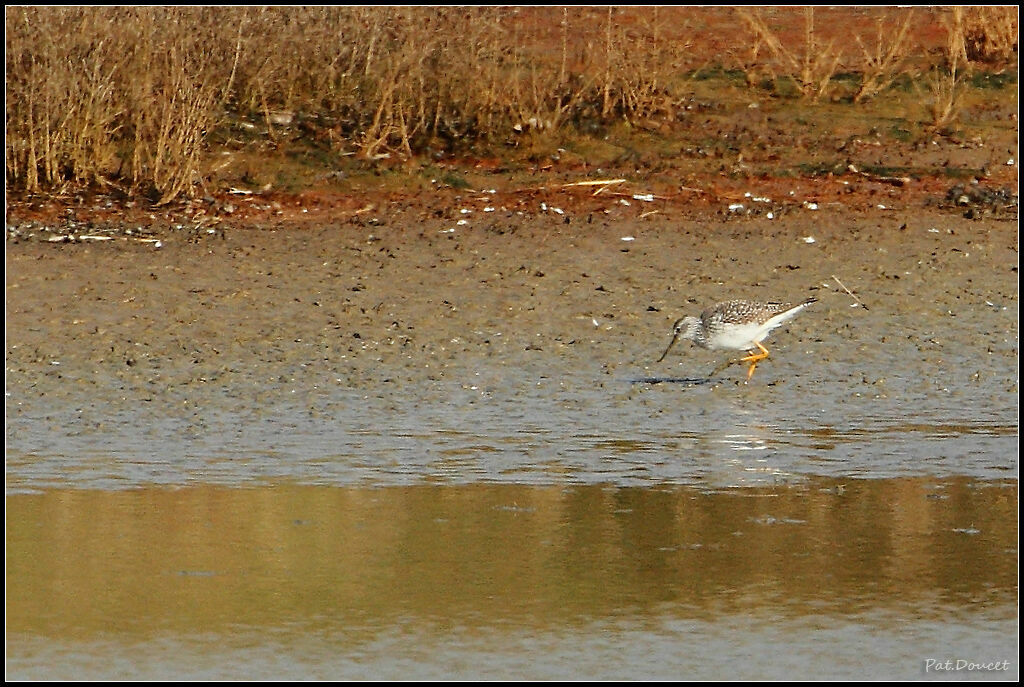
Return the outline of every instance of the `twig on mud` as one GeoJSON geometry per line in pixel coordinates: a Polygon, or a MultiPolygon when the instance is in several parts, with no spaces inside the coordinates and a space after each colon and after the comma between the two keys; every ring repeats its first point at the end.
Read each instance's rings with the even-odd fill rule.
{"type": "Polygon", "coordinates": [[[596,180],[592,180],[566,183],[555,187],[543,186],[523,188],[517,189],[511,192],[518,193],[532,193],[552,190],[552,188],[557,188],[561,189],[573,187],[592,186],[601,186],[594,194],[595,196],[611,187],[611,185],[621,183],[627,183],[627,179],[596,180]]]}
{"type": "Polygon", "coordinates": [[[909,177],[898,177],[874,175],[869,173],[858,170],[853,164],[848,165],[848,170],[853,173],[864,177],[870,180],[890,184],[901,187],[908,184],[913,180],[909,177]]]}
{"type": "Polygon", "coordinates": [[[620,178],[621,179],[603,180],[591,180],[562,184],[562,187],[583,186],[604,185],[608,185],[618,183],[625,183],[628,179],[620,178]]]}
{"type": "Polygon", "coordinates": [[[614,192],[609,195],[624,197],[637,200],[642,200],[646,202],[651,202],[655,200],[670,200],[675,196],[664,196],[652,194],[642,194],[646,197],[639,197],[641,194],[625,192],[614,192]]]}
{"type": "Polygon", "coordinates": [[[868,310],[867,306],[851,291],[841,282],[837,276],[832,275],[832,277],[846,293],[852,297],[860,307],[861,307],[866,311],[868,310]]]}
{"type": "Polygon", "coordinates": [[[592,194],[596,196],[609,188],[614,184],[624,183],[628,180],[619,178],[621,179],[583,181],[564,184],[560,187],[563,188],[581,186],[601,186],[592,194]]]}

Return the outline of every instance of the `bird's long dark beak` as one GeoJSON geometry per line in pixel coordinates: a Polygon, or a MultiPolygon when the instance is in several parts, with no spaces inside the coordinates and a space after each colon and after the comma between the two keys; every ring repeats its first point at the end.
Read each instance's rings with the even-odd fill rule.
{"type": "Polygon", "coordinates": [[[675,331],[669,344],[662,355],[657,361],[659,363],[664,360],[667,355],[673,346],[676,342],[679,336],[679,332],[675,331]]]}

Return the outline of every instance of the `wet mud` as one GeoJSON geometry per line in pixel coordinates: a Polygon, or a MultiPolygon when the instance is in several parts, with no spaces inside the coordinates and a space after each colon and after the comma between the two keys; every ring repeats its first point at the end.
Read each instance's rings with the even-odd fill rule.
{"type": "MultiPolygon", "coordinates": [[[[892,433],[891,427],[918,427],[926,438],[961,425],[963,437],[1015,435],[1017,376],[1017,236],[1013,222],[973,220],[938,210],[845,212],[841,209],[804,210],[781,219],[692,217],[668,209],[645,217],[634,207],[576,214],[502,210],[500,196],[462,203],[464,224],[399,207],[357,225],[347,222],[286,229],[242,227],[192,240],[168,232],[159,245],[124,241],[64,243],[9,240],[7,260],[7,380],[8,448],[15,461],[84,451],[117,456],[167,453],[170,464],[194,454],[191,471],[217,473],[208,462],[236,453],[287,454],[299,461],[291,467],[263,466],[269,473],[307,480],[308,463],[358,453],[400,454],[401,435],[430,437],[425,452],[466,451],[484,456],[523,453],[513,463],[524,471],[542,448],[553,464],[588,441],[658,442],[670,437],[706,437],[737,424],[788,427],[799,434],[892,433]],[[799,301],[811,295],[819,301],[768,337],[770,356],[747,383],[745,365],[733,365],[710,377],[732,354],[680,343],[658,364],[675,320],[725,298],[799,301]]],[[[895,472],[923,465],[915,455],[882,461],[895,472]]],[[[376,479],[371,471],[354,470],[360,481],[376,479]]],[[[117,479],[140,480],[151,467],[117,479]]]]}

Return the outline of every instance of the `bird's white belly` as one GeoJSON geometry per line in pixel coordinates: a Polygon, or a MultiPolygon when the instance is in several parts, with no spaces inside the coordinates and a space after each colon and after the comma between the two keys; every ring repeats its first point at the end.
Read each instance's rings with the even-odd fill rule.
{"type": "Polygon", "coordinates": [[[739,326],[731,327],[728,331],[718,333],[712,339],[710,347],[717,349],[748,350],[756,348],[756,344],[765,339],[770,331],[765,329],[762,325],[751,325],[749,326],[739,326]]]}

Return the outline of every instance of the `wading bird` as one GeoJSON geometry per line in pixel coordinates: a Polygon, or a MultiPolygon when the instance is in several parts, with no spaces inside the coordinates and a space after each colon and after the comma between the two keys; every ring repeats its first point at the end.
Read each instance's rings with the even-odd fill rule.
{"type": "MultiPolygon", "coordinates": [[[[671,341],[658,361],[662,362],[678,339],[690,340],[703,348],[746,351],[751,353],[739,361],[751,363],[746,379],[751,378],[758,363],[769,356],[769,352],[761,343],[773,330],[792,318],[818,299],[809,298],[794,307],[791,303],[757,302],[745,300],[732,300],[719,303],[705,310],[699,317],[687,316],[675,322],[671,341]]],[[[717,368],[714,374],[730,364],[717,368]]]]}

